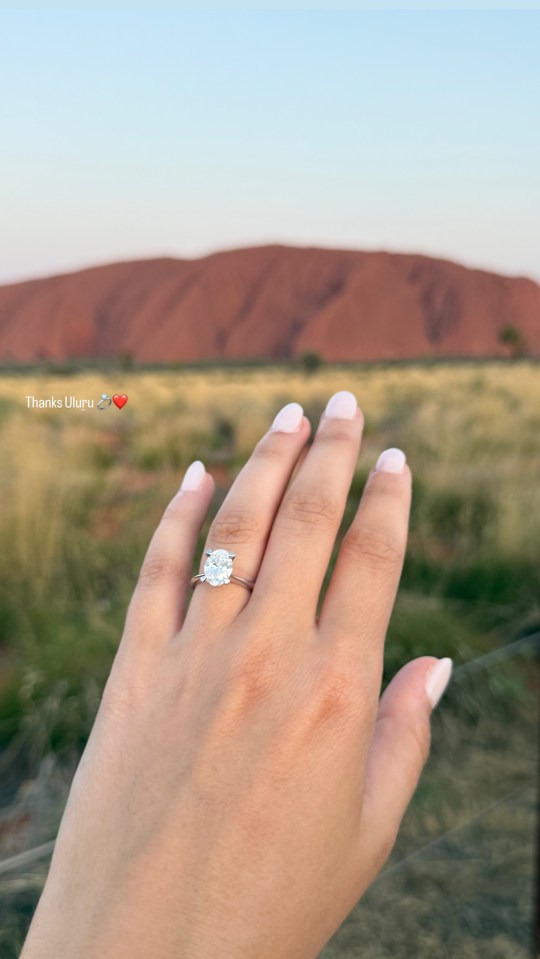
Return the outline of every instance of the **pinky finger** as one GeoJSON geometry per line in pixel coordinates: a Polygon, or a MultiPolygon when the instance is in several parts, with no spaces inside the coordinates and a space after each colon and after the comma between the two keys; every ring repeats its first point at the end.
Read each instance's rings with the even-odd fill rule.
{"type": "Polygon", "coordinates": [[[206,471],[201,461],[194,461],[185,473],[180,489],[168,505],[152,538],[142,565],[137,584],[127,614],[123,645],[154,645],[168,641],[179,629],[183,620],[187,604],[190,580],[197,541],[214,492],[214,480],[206,471]]]}
{"type": "Polygon", "coordinates": [[[429,754],[431,713],[442,695],[451,677],[452,660],[447,658],[422,657],[410,662],[399,671],[385,691],[381,699],[367,766],[360,830],[360,855],[363,863],[373,863],[373,877],[383,864],[392,849],[402,818],[411,799],[429,754]]]}

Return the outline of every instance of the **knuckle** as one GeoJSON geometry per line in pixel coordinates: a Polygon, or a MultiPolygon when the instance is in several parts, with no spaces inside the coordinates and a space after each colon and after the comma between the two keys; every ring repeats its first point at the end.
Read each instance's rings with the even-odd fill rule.
{"type": "Polygon", "coordinates": [[[261,519],[256,513],[243,509],[230,507],[220,510],[212,522],[209,533],[209,542],[229,544],[234,543],[247,543],[257,539],[261,532],[261,519]]]}
{"type": "Polygon", "coordinates": [[[354,560],[362,562],[377,571],[392,571],[401,565],[403,556],[402,551],[393,536],[384,530],[358,525],[351,527],[345,535],[342,542],[342,551],[351,555],[354,560]]]}
{"type": "Polygon", "coordinates": [[[430,723],[422,717],[409,723],[408,729],[410,737],[416,749],[422,766],[426,763],[429,756],[431,744],[431,730],[430,723]]]}
{"type": "Polygon", "coordinates": [[[330,423],[326,423],[324,429],[318,431],[315,440],[317,444],[328,444],[332,446],[335,444],[350,444],[356,441],[356,431],[347,426],[343,425],[346,421],[342,420],[335,420],[330,423]]]}
{"type": "Polygon", "coordinates": [[[335,528],[339,523],[340,518],[338,505],[335,500],[322,489],[299,488],[290,492],[284,501],[276,522],[286,528],[301,532],[307,529],[317,528],[324,531],[335,528]]]}
{"type": "Polygon", "coordinates": [[[325,663],[317,672],[314,688],[314,704],[318,721],[323,722],[337,720],[341,722],[350,720],[355,722],[362,713],[364,706],[365,692],[355,670],[345,662],[335,661],[325,663]]]}
{"type": "Polygon", "coordinates": [[[159,582],[171,580],[181,580],[186,577],[188,571],[188,567],[180,558],[171,556],[163,556],[154,558],[150,557],[144,561],[140,571],[137,585],[139,589],[146,589],[155,587],[159,582]]]}
{"type": "Polygon", "coordinates": [[[184,501],[175,496],[168,504],[163,513],[161,521],[162,524],[175,523],[179,521],[185,514],[185,508],[184,501]]]}
{"type": "Polygon", "coordinates": [[[410,469],[406,463],[401,473],[394,473],[383,471],[372,472],[365,488],[365,495],[369,497],[388,497],[400,500],[403,496],[405,487],[403,483],[404,477],[410,480],[411,476],[410,469]]]}
{"type": "Polygon", "coordinates": [[[247,704],[258,702],[272,695],[279,686],[281,681],[282,671],[276,657],[271,654],[267,646],[251,645],[238,652],[231,666],[231,689],[234,700],[247,704]]]}
{"type": "Polygon", "coordinates": [[[429,720],[423,715],[418,715],[413,717],[401,718],[390,712],[385,712],[383,707],[377,718],[377,726],[385,731],[386,738],[391,745],[395,759],[406,750],[409,754],[409,758],[413,759],[414,752],[418,761],[415,765],[416,768],[422,768],[429,756],[431,744],[431,729],[429,720]],[[411,750],[407,748],[410,744],[411,750]]]}
{"type": "Polygon", "coordinates": [[[283,460],[283,451],[274,441],[274,437],[263,437],[256,445],[253,450],[252,459],[273,462],[283,460]]]}

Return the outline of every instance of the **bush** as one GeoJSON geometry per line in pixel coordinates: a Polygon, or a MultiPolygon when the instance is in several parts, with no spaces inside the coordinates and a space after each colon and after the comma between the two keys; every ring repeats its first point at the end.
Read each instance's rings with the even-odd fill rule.
{"type": "Polygon", "coordinates": [[[306,351],[300,356],[299,361],[301,370],[307,375],[312,375],[322,367],[323,363],[322,357],[316,351],[306,351]]]}
{"type": "Polygon", "coordinates": [[[512,324],[506,324],[499,332],[498,338],[500,343],[507,348],[510,356],[514,359],[527,355],[528,349],[526,340],[523,334],[518,327],[512,324]]]}

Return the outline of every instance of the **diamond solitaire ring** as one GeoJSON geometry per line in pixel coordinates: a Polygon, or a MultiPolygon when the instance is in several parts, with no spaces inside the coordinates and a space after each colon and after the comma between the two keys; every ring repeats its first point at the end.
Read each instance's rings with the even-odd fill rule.
{"type": "Polygon", "coordinates": [[[205,552],[207,557],[204,567],[204,571],[192,577],[190,581],[192,588],[200,582],[206,582],[213,586],[218,586],[227,584],[232,581],[244,586],[251,591],[254,586],[254,582],[232,573],[233,564],[233,560],[236,554],[221,548],[212,550],[208,549],[205,552]]]}

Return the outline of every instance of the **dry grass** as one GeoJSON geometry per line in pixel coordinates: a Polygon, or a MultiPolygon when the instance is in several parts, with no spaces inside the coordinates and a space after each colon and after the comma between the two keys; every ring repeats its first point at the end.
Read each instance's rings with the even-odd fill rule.
{"type": "Polygon", "coordinates": [[[366,437],[358,468],[369,468],[379,450],[388,444],[404,446],[416,476],[433,489],[463,489],[488,487],[498,504],[496,526],[491,531],[494,547],[522,555],[536,549],[540,527],[540,446],[536,440],[540,429],[540,369],[534,364],[511,365],[418,366],[354,370],[324,369],[312,377],[279,368],[170,373],[123,373],[111,387],[125,390],[131,399],[123,411],[29,411],[23,407],[24,397],[29,392],[42,396],[71,394],[96,398],[110,384],[94,373],[75,376],[5,377],[0,382],[0,401],[4,407],[0,438],[2,452],[0,522],[10,524],[20,561],[28,563],[37,528],[45,550],[55,551],[63,519],[70,514],[60,505],[71,493],[93,488],[96,466],[111,466],[101,478],[106,488],[127,478],[129,496],[129,470],[159,471],[159,484],[172,492],[183,467],[202,454],[210,464],[219,462],[220,432],[228,429],[234,438],[230,455],[235,464],[243,462],[281,404],[296,399],[303,404],[314,425],[330,393],[342,387],[356,391],[366,415],[366,437]]]}
{"type": "MultiPolygon", "coordinates": [[[[120,634],[126,607],[148,539],[168,498],[173,494],[189,461],[200,457],[217,479],[214,512],[235,474],[281,405],[294,399],[302,403],[314,427],[330,393],[341,388],[355,391],[366,416],[365,437],[343,524],[352,519],[366,474],[382,448],[396,445],[405,448],[415,478],[409,554],[387,644],[386,676],[411,656],[424,653],[453,655],[458,663],[540,625],[538,543],[540,539],[540,367],[524,364],[451,364],[322,369],[313,376],[277,367],[201,371],[6,375],[0,380],[0,659],[0,772],[7,774],[5,800],[19,812],[34,797],[28,828],[15,841],[16,849],[48,838],[61,811],[62,786],[52,803],[44,799],[43,772],[53,756],[60,767],[73,762],[85,742],[120,634]],[[24,396],[98,398],[104,390],[128,393],[130,401],[122,411],[27,410],[24,396]]],[[[523,904],[530,891],[531,808],[502,803],[498,813],[482,820],[485,842],[476,850],[477,832],[463,834],[462,858],[472,860],[458,870],[455,847],[441,851],[442,866],[423,861],[382,877],[323,954],[328,957],[445,956],[517,958],[524,955],[528,914],[523,904]],[[454,925],[444,917],[446,901],[454,901],[454,925]],[[452,900],[457,882],[464,895],[452,900]],[[510,881],[503,879],[506,854],[510,881]]],[[[433,761],[406,820],[396,855],[403,856],[529,782],[534,764],[533,673],[521,664],[493,671],[473,688],[457,683],[435,728],[433,761]]],[[[6,880],[0,888],[0,912],[8,930],[0,948],[13,959],[45,872],[37,865],[6,880]]]]}

